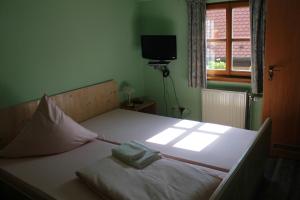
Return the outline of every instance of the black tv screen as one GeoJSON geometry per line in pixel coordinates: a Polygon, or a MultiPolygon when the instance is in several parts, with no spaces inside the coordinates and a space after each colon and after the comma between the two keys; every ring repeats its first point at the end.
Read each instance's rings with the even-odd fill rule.
{"type": "Polygon", "coordinates": [[[175,35],[142,35],[141,37],[142,53],[142,57],[147,59],[156,60],[173,60],[177,58],[177,54],[176,37],[175,35]]]}

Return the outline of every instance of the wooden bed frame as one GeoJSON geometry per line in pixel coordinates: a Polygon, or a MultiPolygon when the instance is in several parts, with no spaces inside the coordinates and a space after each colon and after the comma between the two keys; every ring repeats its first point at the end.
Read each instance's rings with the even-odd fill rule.
{"type": "MultiPolygon", "coordinates": [[[[119,107],[117,83],[113,80],[108,81],[104,82],[98,84],[62,93],[51,97],[62,110],[69,116],[77,122],[82,122],[88,119],[96,116],[119,107]]],[[[1,123],[0,132],[0,137],[2,146],[6,144],[14,138],[18,132],[31,117],[35,111],[39,103],[39,100],[35,100],[33,101],[27,102],[0,110],[0,119],[1,123]]]]}
{"type": "Polygon", "coordinates": [[[271,119],[267,118],[258,131],[258,136],[248,150],[242,157],[238,163],[234,166],[222,181],[213,194],[210,198],[210,200],[249,200],[256,199],[255,197],[264,177],[264,170],[267,159],[269,155],[269,151],[271,135],[271,119]]]}
{"type": "MultiPolygon", "coordinates": [[[[210,198],[210,200],[246,200],[254,199],[255,192],[256,192],[263,177],[263,169],[268,156],[271,130],[271,120],[267,119],[259,130],[257,138],[240,160],[229,172],[214,192],[210,198]]],[[[78,122],[81,122],[101,114],[119,107],[117,84],[114,80],[105,82],[56,95],[51,97],[65,113],[78,122]]],[[[29,120],[36,109],[39,102],[39,100],[28,102],[19,105],[0,110],[0,118],[1,122],[0,133],[0,138],[7,142],[13,138],[27,120],[29,120]]]]}

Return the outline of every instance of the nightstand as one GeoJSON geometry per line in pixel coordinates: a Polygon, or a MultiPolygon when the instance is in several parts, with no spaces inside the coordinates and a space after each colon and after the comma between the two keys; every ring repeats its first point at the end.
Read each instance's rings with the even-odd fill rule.
{"type": "Polygon", "coordinates": [[[141,112],[153,114],[156,114],[156,102],[152,100],[144,100],[143,103],[137,104],[137,103],[132,106],[128,106],[125,104],[123,104],[119,107],[123,109],[136,111],[141,112]]]}

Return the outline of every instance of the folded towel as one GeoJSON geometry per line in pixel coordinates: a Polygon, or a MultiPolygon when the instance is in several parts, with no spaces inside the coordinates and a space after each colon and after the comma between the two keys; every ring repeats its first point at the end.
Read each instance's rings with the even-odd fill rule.
{"type": "Polygon", "coordinates": [[[112,152],[113,157],[114,157],[130,166],[140,169],[142,169],[149,165],[153,162],[161,158],[160,153],[159,155],[160,152],[149,148],[144,145],[139,143],[135,141],[130,141],[132,142],[122,144],[119,148],[113,149],[112,152]],[[128,152],[133,152],[135,153],[130,154],[135,156],[126,156],[130,153],[128,152]],[[139,153],[139,152],[143,152],[144,153],[139,153]],[[137,159],[132,159],[135,158],[137,159]]]}
{"type": "Polygon", "coordinates": [[[113,157],[117,158],[125,162],[130,162],[136,160],[140,158],[145,154],[145,150],[142,148],[135,146],[137,145],[133,145],[130,143],[124,143],[115,148],[112,149],[112,153],[113,157]]]}
{"type": "Polygon", "coordinates": [[[145,150],[146,152],[159,153],[161,153],[159,151],[152,149],[136,141],[130,141],[130,144],[138,148],[145,150]]]}
{"type": "Polygon", "coordinates": [[[134,167],[138,169],[142,169],[146,167],[155,161],[161,158],[162,157],[158,154],[160,153],[148,152],[146,150],[146,154],[145,152],[144,156],[137,160],[126,163],[129,164],[129,165],[134,167]]]}
{"type": "Polygon", "coordinates": [[[142,169],[149,165],[155,161],[161,158],[160,154],[159,154],[160,152],[156,150],[151,149],[144,145],[135,141],[131,141],[130,143],[135,146],[144,150],[145,152],[145,153],[140,159],[127,163],[128,164],[138,169],[142,169]]]}

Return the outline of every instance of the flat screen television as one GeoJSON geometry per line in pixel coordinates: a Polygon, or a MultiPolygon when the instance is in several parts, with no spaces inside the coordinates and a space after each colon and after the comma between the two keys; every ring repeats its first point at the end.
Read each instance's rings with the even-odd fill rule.
{"type": "Polygon", "coordinates": [[[177,56],[176,35],[142,35],[141,38],[142,53],[142,57],[147,59],[154,60],[174,60],[178,57],[177,56]]]}

